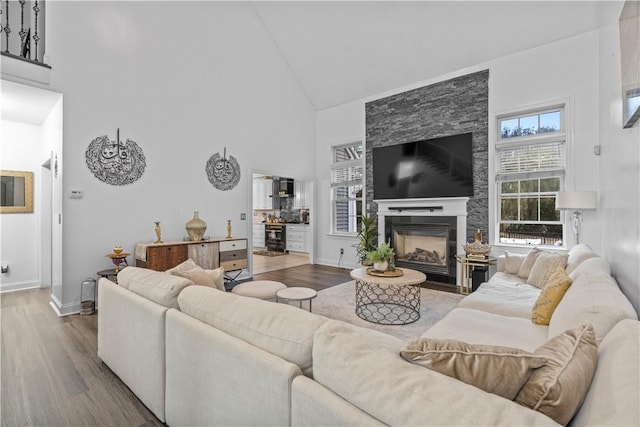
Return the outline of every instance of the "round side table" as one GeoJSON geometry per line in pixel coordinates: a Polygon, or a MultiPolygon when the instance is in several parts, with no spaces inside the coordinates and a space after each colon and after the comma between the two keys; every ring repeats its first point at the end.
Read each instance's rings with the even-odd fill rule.
{"type": "Polygon", "coordinates": [[[312,312],[312,299],[317,296],[317,292],[311,288],[299,287],[287,287],[276,292],[276,303],[281,299],[292,301],[299,301],[299,307],[302,308],[302,301],[309,300],[309,311],[312,312]]]}
{"type": "Polygon", "coordinates": [[[367,268],[360,268],[351,271],[350,275],[355,281],[356,314],[361,318],[373,323],[388,325],[402,325],[416,322],[420,317],[420,284],[426,280],[426,275],[420,271],[402,268],[403,275],[399,277],[389,277],[375,276],[367,273],[367,268]]]}

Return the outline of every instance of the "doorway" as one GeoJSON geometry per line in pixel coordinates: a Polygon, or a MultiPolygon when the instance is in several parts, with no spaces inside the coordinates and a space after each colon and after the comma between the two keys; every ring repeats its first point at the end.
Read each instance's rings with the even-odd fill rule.
{"type": "Polygon", "coordinates": [[[12,268],[9,274],[3,275],[0,290],[19,290],[34,287],[50,287],[52,306],[59,311],[62,294],[62,226],[61,221],[63,196],[62,179],[58,165],[62,158],[62,94],[39,88],[4,80],[2,80],[1,91],[3,101],[1,107],[4,136],[10,131],[11,135],[3,141],[1,163],[2,169],[34,171],[35,188],[33,192],[34,202],[34,212],[29,215],[33,220],[28,230],[20,227],[21,233],[16,237],[5,230],[12,225],[3,220],[2,251],[12,255],[12,268]]]}
{"type": "Polygon", "coordinates": [[[252,177],[252,241],[251,262],[253,275],[312,263],[313,239],[311,216],[313,197],[313,179],[295,178],[273,173],[263,173],[253,172],[252,177]]]}

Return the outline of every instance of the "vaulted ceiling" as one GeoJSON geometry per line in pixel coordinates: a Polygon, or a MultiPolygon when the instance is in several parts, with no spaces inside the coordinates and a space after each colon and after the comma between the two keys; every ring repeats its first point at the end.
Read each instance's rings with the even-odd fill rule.
{"type": "Polygon", "coordinates": [[[514,53],[593,30],[605,24],[616,22],[622,6],[620,1],[321,1],[282,2],[254,1],[254,8],[313,105],[319,110],[434,77],[514,53]]]}

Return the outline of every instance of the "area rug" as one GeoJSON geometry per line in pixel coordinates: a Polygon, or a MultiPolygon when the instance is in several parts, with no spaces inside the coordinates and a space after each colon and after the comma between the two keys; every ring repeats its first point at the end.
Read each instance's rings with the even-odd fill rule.
{"type": "Polygon", "coordinates": [[[421,296],[420,319],[413,323],[405,325],[381,325],[369,322],[358,317],[355,313],[355,282],[351,281],[318,292],[318,296],[312,301],[312,308],[313,312],[329,318],[341,320],[362,327],[376,330],[394,336],[405,341],[418,337],[441,319],[456,306],[463,296],[457,294],[421,288],[421,296]]]}
{"type": "Polygon", "coordinates": [[[285,255],[285,252],[272,251],[262,250],[257,250],[259,251],[254,251],[253,254],[258,255],[272,257],[278,256],[285,255]]]}

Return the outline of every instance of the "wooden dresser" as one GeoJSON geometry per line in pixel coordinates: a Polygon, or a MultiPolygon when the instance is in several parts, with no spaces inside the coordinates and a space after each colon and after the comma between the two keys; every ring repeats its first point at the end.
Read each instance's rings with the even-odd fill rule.
{"type": "Polygon", "coordinates": [[[135,254],[136,266],[159,271],[165,271],[176,266],[190,258],[199,266],[206,269],[214,269],[222,266],[225,271],[231,271],[244,269],[248,267],[247,248],[247,238],[228,239],[224,238],[215,238],[210,240],[196,241],[185,241],[167,242],[158,244],[148,243],[137,244],[135,254]]]}

